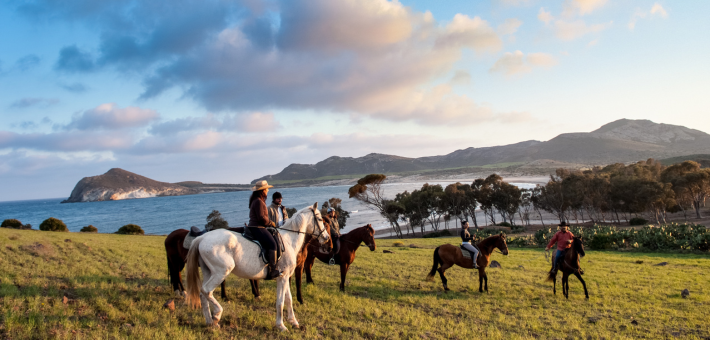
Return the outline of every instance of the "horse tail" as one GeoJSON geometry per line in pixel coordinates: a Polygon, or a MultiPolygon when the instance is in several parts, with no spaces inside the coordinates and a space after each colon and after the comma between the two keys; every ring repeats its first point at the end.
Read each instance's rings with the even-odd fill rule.
{"type": "Polygon", "coordinates": [[[193,308],[197,308],[201,307],[200,294],[201,280],[199,270],[199,259],[200,257],[199,248],[202,238],[200,237],[193,241],[186,259],[187,269],[186,275],[187,287],[186,303],[193,308]]]}
{"type": "Polygon", "coordinates": [[[440,247],[437,247],[434,252],[433,259],[433,265],[431,270],[427,276],[426,279],[428,281],[433,281],[434,279],[434,275],[435,275],[439,265],[440,264],[442,263],[439,253],[439,251],[440,247]]]}
{"type": "Polygon", "coordinates": [[[556,273],[549,272],[546,281],[550,282],[554,282],[556,279],[556,273]]]}
{"type": "Polygon", "coordinates": [[[172,268],[169,253],[168,255],[166,250],[167,263],[168,269],[168,280],[172,285],[171,276],[171,270],[172,268]]]}

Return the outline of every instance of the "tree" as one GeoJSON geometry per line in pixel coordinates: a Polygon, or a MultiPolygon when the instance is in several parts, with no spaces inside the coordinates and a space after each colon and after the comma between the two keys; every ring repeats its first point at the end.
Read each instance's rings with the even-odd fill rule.
{"type": "Polygon", "coordinates": [[[342,199],[334,197],[323,203],[323,208],[326,209],[329,207],[335,209],[339,227],[340,230],[344,229],[346,225],[347,220],[350,216],[349,212],[342,208],[342,199]]]}
{"type": "Polygon", "coordinates": [[[221,214],[218,210],[214,210],[207,216],[206,220],[207,222],[204,228],[208,230],[225,229],[229,228],[228,222],[222,218],[221,214]]]}
{"type": "Polygon", "coordinates": [[[387,211],[387,201],[384,196],[384,190],[382,189],[382,185],[386,178],[385,174],[370,174],[358,180],[357,184],[349,188],[348,192],[350,198],[354,198],[364,203],[373,207],[379,212],[381,216],[385,217],[388,221],[398,237],[403,238],[402,232],[398,222],[399,216],[390,215],[387,211]]]}
{"type": "Polygon", "coordinates": [[[690,200],[695,211],[697,218],[701,218],[700,208],[702,204],[710,194],[710,169],[701,169],[698,163],[691,161],[687,161],[668,167],[662,172],[661,177],[663,181],[671,183],[674,191],[690,200]]]}
{"type": "Polygon", "coordinates": [[[143,230],[140,226],[133,224],[128,224],[119,228],[116,234],[131,235],[144,235],[144,231],[143,230]]]}
{"type": "Polygon", "coordinates": [[[463,185],[458,182],[457,183],[449,184],[444,190],[443,201],[445,210],[448,216],[454,216],[460,221],[467,220],[466,213],[466,197],[463,185]]]}
{"type": "Polygon", "coordinates": [[[50,217],[42,222],[39,227],[40,230],[45,231],[53,231],[68,232],[68,230],[66,224],[61,220],[57,219],[53,217],[50,217]]]}

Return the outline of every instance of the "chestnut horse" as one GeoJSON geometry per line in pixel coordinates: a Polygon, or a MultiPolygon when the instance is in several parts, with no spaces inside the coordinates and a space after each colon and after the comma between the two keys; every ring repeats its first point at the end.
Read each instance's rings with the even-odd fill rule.
{"type": "MultiPolygon", "coordinates": [[[[357,228],[348,233],[340,235],[340,248],[338,253],[334,257],[335,263],[340,265],[341,278],[340,291],[344,291],[346,275],[350,265],[352,264],[355,258],[355,254],[362,242],[363,242],[369,247],[370,251],[375,251],[376,247],[374,236],[375,232],[370,223],[367,225],[357,228]]],[[[312,267],[316,258],[327,264],[333,256],[331,253],[327,253],[319,252],[316,246],[309,245],[305,266],[307,279],[307,283],[313,283],[312,274],[312,267]]],[[[300,296],[300,284],[298,290],[300,296]]],[[[297,280],[300,278],[297,275],[297,280]]]]}
{"type": "MultiPolygon", "coordinates": [[[[435,249],[433,257],[433,266],[426,278],[427,281],[433,281],[434,275],[438,271],[440,275],[445,291],[449,291],[445,275],[445,271],[454,265],[466,268],[473,268],[473,261],[468,258],[464,258],[460,247],[449,244],[445,244],[435,249]]],[[[491,236],[478,243],[477,246],[480,251],[479,255],[477,259],[479,278],[479,292],[483,292],[484,282],[485,280],[485,291],[488,292],[488,279],[485,269],[489,265],[491,254],[496,247],[505,255],[509,255],[505,235],[502,233],[498,235],[491,236]]]]}
{"type": "MultiPolygon", "coordinates": [[[[582,237],[573,237],[572,247],[567,250],[561,265],[563,275],[562,278],[563,295],[568,299],[569,291],[569,286],[568,279],[570,274],[574,274],[582,284],[583,286],[586,299],[589,299],[586,283],[581,276],[582,272],[580,267],[579,258],[585,256],[585,252],[583,246],[582,237]]],[[[553,281],[553,293],[556,294],[556,281],[557,271],[551,272],[548,275],[547,281],[553,281]]],[[[554,267],[555,257],[552,257],[552,263],[554,267]]]]}

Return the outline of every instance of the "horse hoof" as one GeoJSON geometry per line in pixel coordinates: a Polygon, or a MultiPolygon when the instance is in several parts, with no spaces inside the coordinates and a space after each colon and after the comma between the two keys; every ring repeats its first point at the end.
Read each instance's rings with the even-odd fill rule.
{"type": "Polygon", "coordinates": [[[281,325],[277,325],[276,328],[281,331],[284,332],[288,332],[288,330],[282,323],[281,325]]]}
{"type": "Polygon", "coordinates": [[[209,324],[209,328],[216,330],[219,330],[221,327],[220,326],[217,322],[213,322],[210,326],[209,324]]]}
{"type": "Polygon", "coordinates": [[[295,329],[299,329],[300,327],[299,323],[298,322],[294,320],[295,321],[291,321],[289,322],[295,329]]]}

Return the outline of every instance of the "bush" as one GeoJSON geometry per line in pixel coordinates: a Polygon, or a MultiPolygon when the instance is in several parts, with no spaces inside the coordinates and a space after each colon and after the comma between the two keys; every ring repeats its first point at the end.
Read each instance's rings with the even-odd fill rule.
{"type": "Polygon", "coordinates": [[[629,222],[630,225],[633,226],[640,225],[644,225],[648,224],[648,221],[646,219],[638,217],[633,217],[629,222]]]}
{"type": "Polygon", "coordinates": [[[67,226],[66,226],[64,222],[60,220],[53,217],[50,217],[42,222],[39,227],[40,230],[45,231],[53,231],[68,232],[67,226]]]}
{"type": "Polygon", "coordinates": [[[98,229],[92,225],[89,225],[84,227],[79,231],[81,232],[85,232],[94,233],[98,232],[98,229]]]}
{"type": "Polygon", "coordinates": [[[395,247],[402,247],[406,245],[401,241],[395,241],[392,246],[395,247]]]}
{"type": "Polygon", "coordinates": [[[496,225],[496,226],[511,227],[512,225],[510,223],[506,222],[501,222],[497,224],[496,225]]]}
{"type": "Polygon", "coordinates": [[[24,226],[22,224],[19,220],[15,219],[5,219],[0,226],[1,228],[5,228],[20,229],[24,226]]]}
{"type": "Polygon", "coordinates": [[[423,238],[433,238],[447,236],[452,236],[449,230],[442,230],[440,231],[432,232],[424,235],[423,238]]]}
{"type": "Polygon", "coordinates": [[[128,224],[123,226],[115,233],[117,234],[132,235],[144,235],[144,232],[140,226],[133,224],[128,224]]]}
{"type": "Polygon", "coordinates": [[[513,225],[509,228],[511,228],[511,233],[515,234],[516,233],[521,233],[525,231],[525,227],[523,226],[513,225]]]}

